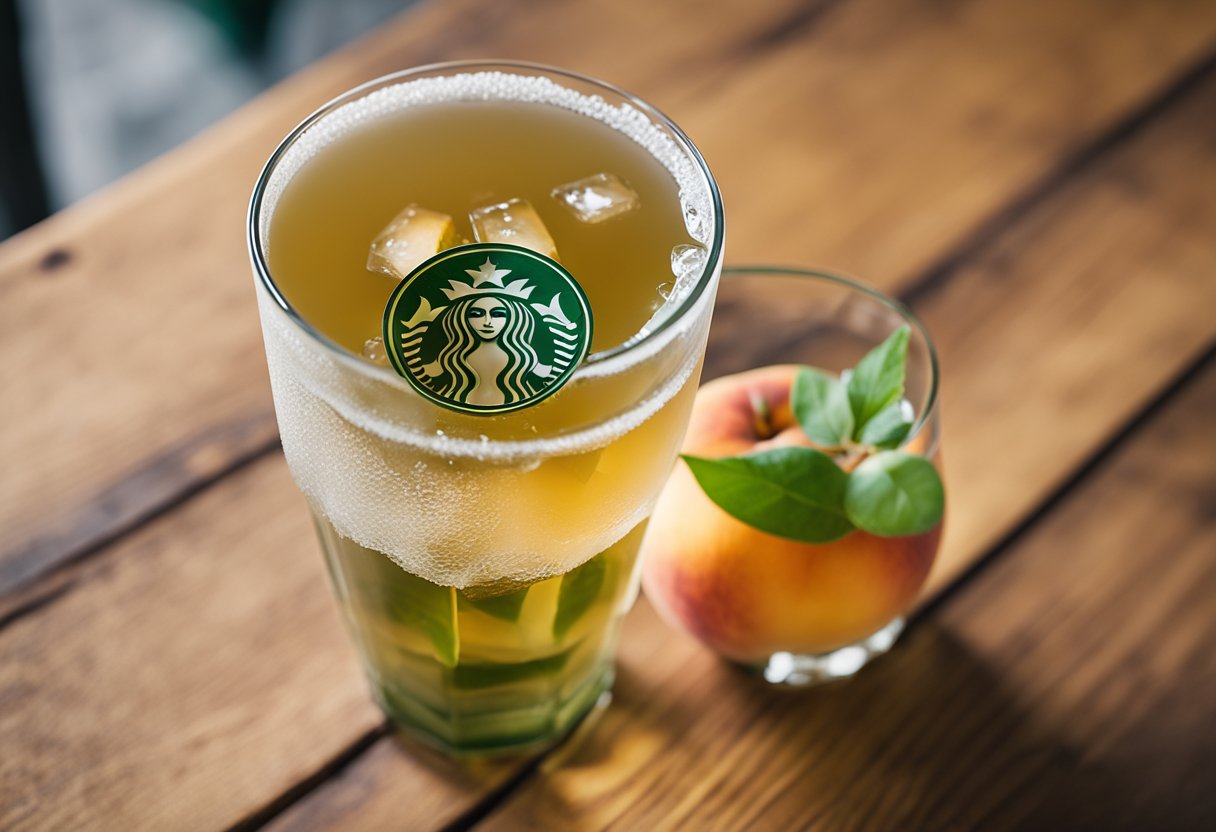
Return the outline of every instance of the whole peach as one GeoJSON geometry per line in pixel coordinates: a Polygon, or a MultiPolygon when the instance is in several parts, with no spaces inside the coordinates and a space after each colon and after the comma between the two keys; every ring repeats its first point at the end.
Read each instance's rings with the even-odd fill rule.
{"type": "MultiPolygon", "coordinates": [[[[813,655],[842,647],[864,638],[907,609],[915,599],[931,567],[940,540],[940,527],[919,535],[885,539],[858,530],[826,545],[800,542],[764,533],[728,515],[707,497],[683,461],[679,461],[662,493],[642,544],[643,584],[647,596],[667,622],[688,632],[725,657],[742,662],[758,662],[779,651],[813,655]]],[[[720,457],[791,444],[812,445],[795,422],[788,402],[796,367],[784,364],[712,380],[698,392],[683,451],[703,457],[720,457]]]]}

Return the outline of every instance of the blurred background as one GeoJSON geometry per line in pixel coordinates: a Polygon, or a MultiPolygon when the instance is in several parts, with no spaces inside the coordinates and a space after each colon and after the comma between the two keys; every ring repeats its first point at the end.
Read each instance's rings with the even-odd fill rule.
{"type": "Polygon", "coordinates": [[[413,4],[417,0],[0,0],[0,129],[0,240],[89,194],[194,135],[277,80],[338,47],[413,4]]]}

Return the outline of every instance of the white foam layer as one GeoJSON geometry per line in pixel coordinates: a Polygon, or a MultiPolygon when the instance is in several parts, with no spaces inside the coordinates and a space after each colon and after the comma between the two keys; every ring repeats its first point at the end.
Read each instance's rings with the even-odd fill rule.
{"type": "MultiPolygon", "coordinates": [[[[617,354],[591,358],[569,381],[570,394],[605,401],[602,419],[527,440],[491,441],[477,434],[452,435],[425,427],[426,418],[415,418],[426,406],[403,379],[318,339],[299,325],[263,290],[259,295],[268,361],[285,454],[298,486],[341,535],[386,554],[408,571],[442,585],[461,587],[502,580],[532,581],[566,572],[616,542],[649,513],[670,468],[683,428],[689,396],[671,401],[693,379],[705,344],[717,272],[700,277],[707,284],[698,302],[666,326],[652,319],[656,332],[638,337],[617,354]],[[622,389],[616,375],[632,370],[654,382],[633,402],[597,390],[622,389]]],[[[419,104],[467,100],[521,101],[559,106],[602,122],[624,134],[662,162],[678,184],[691,234],[706,244],[714,231],[703,218],[713,216],[709,185],[702,172],[676,141],[639,109],[627,103],[613,105],[538,76],[495,72],[475,72],[403,82],[374,91],[322,115],[286,150],[268,179],[257,221],[263,246],[277,202],[293,176],[331,142],[371,121],[419,104]]]]}
{"type": "MultiPolygon", "coordinates": [[[[637,143],[664,165],[678,185],[685,215],[700,219],[688,223],[690,234],[707,243],[713,232],[704,218],[713,216],[709,187],[700,169],[668,133],[628,101],[613,106],[599,96],[580,93],[542,76],[486,71],[417,79],[385,87],[331,110],[313,124],[286,150],[268,179],[258,219],[263,250],[268,252],[270,220],[285,187],[306,163],[336,139],[375,120],[413,106],[454,101],[493,100],[538,103],[564,108],[604,123],[637,143]]],[[[418,395],[390,370],[370,367],[337,351],[328,362],[306,344],[292,323],[264,308],[263,320],[269,336],[271,325],[281,341],[307,368],[300,381],[341,413],[348,421],[389,441],[408,444],[438,455],[508,463],[586,451],[605,446],[646,421],[680,390],[697,364],[699,346],[682,362],[668,380],[624,414],[594,426],[550,438],[521,441],[499,441],[488,445],[479,439],[426,433],[381,415],[341,394],[338,376],[352,371],[373,377],[377,384],[390,385],[407,398],[418,395]]],[[[679,306],[670,299],[620,354],[607,357],[594,355],[572,375],[570,386],[619,374],[673,350],[702,342],[714,291],[709,286],[697,305],[676,322],[662,328],[679,306]]],[[[680,301],[691,295],[696,280],[679,281],[680,301]]],[[[707,284],[717,279],[717,274],[700,277],[707,284]]]]}
{"type": "Polygon", "coordinates": [[[691,401],[687,394],[672,402],[673,393],[693,381],[702,343],[684,345],[681,365],[663,384],[622,416],[569,435],[524,442],[495,442],[425,434],[368,406],[378,391],[344,386],[352,377],[332,352],[307,339],[269,299],[262,300],[268,362],[284,452],[295,481],[317,511],[343,536],[389,556],[407,571],[441,585],[463,588],[502,580],[530,582],[569,571],[615,543],[648,515],[673,461],[691,401]]]}
{"type": "MultiPolygon", "coordinates": [[[[439,457],[505,464],[517,464],[552,457],[583,453],[605,447],[649,420],[686,384],[698,365],[708,323],[708,309],[713,297],[712,286],[687,317],[701,326],[683,333],[685,342],[678,345],[684,355],[678,366],[661,384],[625,412],[590,426],[549,437],[527,440],[498,440],[490,442],[481,436],[467,438],[434,431],[422,431],[399,418],[367,406],[364,398],[348,395],[350,372],[368,376],[373,369],[355,359],[321,351],[293,326],[268,297],[261,302],[267,353],[282,357],[271,365],[272,382],[276,374],[290,375],[296,383],[314,397],[324,401],[352,425],[389,442],[406,445],[439,457]]],[[[390,370],[376,373],[375,384],[393,387],[393,394],[417,400],[418,394],[390,370]]],[[[601,373],[577,373],[569,384],[592,383],[601,373]]],[[[649,358],[657,356],[662,349],[647,350],[649,358]]],[[[670,346],[674,338],[664,338],[664,346],[670,346]]]]}
{"type": "Polygon", "coordinates": [[[673,138],[644,113],[626,101],[614,106],[599,96],[583,94],[543,76],[485,71],[416,79],[385,87],[331,110],[314,123],[283,153],[267,183],[259,217],[259,230],[265,251],[268,237],[269,222],[285,187],[304,164],[336,139],[372,121],[414,106],[461,101],[497,101],[538,103],[563,108],[601,122],[637,143],[668,169],[677,184],[688,231],[699,243],[708,244],[714,230],[706,219],[713,216],[709,186],[699,168],[673,138]]]}

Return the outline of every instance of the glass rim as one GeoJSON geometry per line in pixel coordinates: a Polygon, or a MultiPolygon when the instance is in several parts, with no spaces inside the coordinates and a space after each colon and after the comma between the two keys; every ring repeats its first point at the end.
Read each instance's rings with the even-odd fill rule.
{"type": "MultiPolygon", "coordinates": [[[[862,294],[886,307],[901,317],[923,339],[929,356],[930,376],[929,389],[922,409],[907,436],[900,444],[901,449],[916,438],[932,417],[937,407],[940,381],[940,366],[936,347],[926,327],[907,305],[898,299],[857,279],[821,269],[780,266],[763,264],[725,265],[722,271],[723,278],[741,277],[749,275],[804,278],[810,278],[825,281],[862,294]]],[[[928,455],[935,449],[926,449],[928,455]]]]}
{"type": "Polygon", "coordinates": [[[637,109],[670,132],[678,147],[694,164],[708,186],[713,218],[713,234],[708,246],[706,260],[691,290],[672,313],[644,334],[636,334],[608,349],[589,354],[575,375],[575,379],[585,368],[604,365],[649,346],[692,311],[700,300],[720,264],[724,242],[724,212],[720,189],[700,151],[680,127],[660,110],[637,96],[613,84],[576,72],[536,62],[505,60],[460,60],[426,64],[388,73],[355,86],[324,103],[301,121],[281,140],[262,168],[255,183],[247,214],[247,243],[258,283],[293,324],[344,362],[374,376],[398,377],[394,371],[364,361],[322,332],[301,315],[282,293],[271,276],[265,253],[259,218],[269,182],[286,152],[313,127],[332,112],[374,91],[411,78],[446,72],[518,70],[565,78],[611,93],[637,109]]]}

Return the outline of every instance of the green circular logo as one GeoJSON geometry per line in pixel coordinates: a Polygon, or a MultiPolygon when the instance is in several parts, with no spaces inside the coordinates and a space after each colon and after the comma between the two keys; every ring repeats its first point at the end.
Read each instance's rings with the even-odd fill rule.
{"type": "Polygon", "coordinates": [[[390,297],[383,316],[383,339],[391,364],[421,395],[443,407],[475,415],[504,413],[535,405],[564,386],[588,352],[592,334],[592,313],[585,294],[573,276],[554,260],[521,246],[477,243],[445,250],[421,264],[401,282],[390,297]]]}

